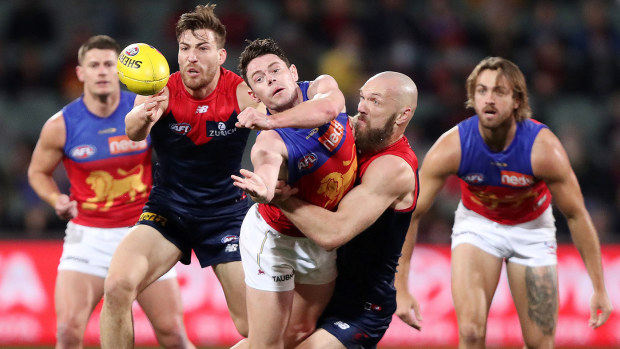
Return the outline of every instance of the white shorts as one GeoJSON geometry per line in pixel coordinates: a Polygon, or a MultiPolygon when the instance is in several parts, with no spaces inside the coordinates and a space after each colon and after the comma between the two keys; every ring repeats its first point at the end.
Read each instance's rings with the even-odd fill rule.
{"type": "Polygon", "coordinates": [[[557,264],[557,249],[555,220],[550,206],[538,217],[531,221],[514,225],[507,225],[495,222],[484,217],[475,212],[468,209],[460,202],[456,211],[452,235],[452,249],[463,243],[469,243],[499,258],[504,258],[508,261],[528,266],[535,267],[553,265],[557,264]]]}
{"type": "MultiPolygon", "coordinates": [[[[131,227],[111,228],[98,228],[85,226],[69,222],[66,228],[62,255],[58,266],[58,270],[70,270],[105,278],[107,274],[113,253],[123,237],[126,235],[131,227]]],[[[173,268],[163,275],[159,280],[167,279],[176,277],[176,272],[173,268]]]]}
{"type": "Polygon", "coordinates": [[[266,291],[289,291],[295,289],[295,283],[318,285],[326,284],[335,280],[337,275],[336,258],[336,250],[329,252],[316,245],[312,240],[302,237],[292,237],[281,234],[266,223],[258,211],[255,203],[248,212],[243,222],[240,233],[240,249],[246,284],[253,288],[266,291]]]}

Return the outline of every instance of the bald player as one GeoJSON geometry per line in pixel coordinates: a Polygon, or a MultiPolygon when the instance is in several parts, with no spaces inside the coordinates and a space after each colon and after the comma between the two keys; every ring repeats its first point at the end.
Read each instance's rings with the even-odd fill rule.
{"type": "Polygon", "coordinates": [[[417,173],[418,161],[405,136],[404,132],[416,109],[418,92],[415,84],[408,76],[395,72],[383,72],[372,77],[361,88],[357,115],[353,119],[358,155],[358,183],[340,202],[337,211],[333,212],[292,197],[278,204],[287,217],[308,237],[327,250],[338,249],[338,276],[333,297],[317,325],[317,330],[297,348],[349,348],[353,347],[374,348],[387,330],[396,308],[396,293],[393,283],[400,253],[417,199],[418,189],[417,173]]]}

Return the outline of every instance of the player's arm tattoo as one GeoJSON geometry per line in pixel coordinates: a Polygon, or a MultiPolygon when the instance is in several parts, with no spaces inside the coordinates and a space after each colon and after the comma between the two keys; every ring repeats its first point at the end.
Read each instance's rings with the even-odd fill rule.
{"type": "Polygon", "coordinates": [[[525,278],[527,294],[528,308],[528,314],[530,318],[541,330],[544,335],[552,335],[556,324],[556,315],[558,307],[558,297],[556,271],[555,265],[547,267],[526,267],[525,278]]]}

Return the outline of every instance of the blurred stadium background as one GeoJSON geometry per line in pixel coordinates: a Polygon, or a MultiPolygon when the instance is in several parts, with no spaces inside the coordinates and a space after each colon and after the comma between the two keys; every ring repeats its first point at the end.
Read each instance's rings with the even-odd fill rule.
{"type": "MultiPolygon", "coordinates": [[[[535,118],[549,125],[564,144],[582,186],[584,196],[604,246],[604,261],[609,291],[616,308],[620,307],[620,261],[617,245],[620,241],[620,52],[620,0],[566,0],[562,1],[494,0],[219,0],[216,12],[228,28],[226,68],[236,71],[237,59],[246,39],[272,37],[279,42],[300,72],[300,79],[311,79],[322,73],[334,75],[346,95],[349,114],[356,112],[359,86],[369,77],[382,70],[394,70],[409,74],[420,88],[419,106],[407,134],[420,159],[439,135],[473,112],[464,109],[464,81],[475,64],[485,56],[498,55],[514,60],[526,75],[535,118]]],[[[158,48],[167,58],[173,71],[177,71],[174,25],[180,14],[206,1],[180,0],[108,0],[0,0],[0,345],[9,344],[19,331],[8,325],[25,324],[23,338],[34,338],[32,344],[47,343],[26,330],[41,318],[52,316],[43,326],[54,326],[51,292],[64,226],[50,207],[38,199],[27,183],[26,170],[40,130],[45,120],[83,91],[74,74],[78,46],[91,35],[107,34],[117,39],[122,47],[135,42],[146,42],[158,48]],[[25,285],[31,292],[22,292],[16,284],[25,285]],[[43,294],[32,291],[37,284],[43,294]],[[28,310],[36,315],[28,321],[28,310]]],[[[423,248],[414,261],[414,271],[423,273],[434,260],[426,260],[419,256],[443,256],[443,262],[449,262],[448,246],[453,212],[459,197],[456,181],[442,192],[432,211],[422,221],[419,238],[423,248]]],[[[562,216],[557,212],[558,241],[565,244],[567,264],[560,272],[560,281],[576,303],[587,303],[589,283],[570,243],[570,236],[562,216]]],[[[607,323],[609,334],[587,339],[590,334],[577,325],[563,328],[580,334],[560,341],[558,345],[620,347],[620,322],[607,323]]],[[[215,300],[220,298],[203,272],[189,268],[183,275],[184,301],[195,299],[197,293],[213,294],[215,300]]],[[[444,279],[433,289],[419,283],[412,286],[430,302],[441,299],[448,310],[452,300],[436,296],[450,291],[444,279]]],[[[391,341],[389,346],[451,346],[454,342],[410,341],[391,341]]],[[[199,313],[201,321],[218,322],[208,311],[223,313],[214,300],[199,313]]],[[[396,322],[390,331],[403,338],[417,335],[396,322]]],[[[508,319],[494,327],[496,332],[519,333],[508,319]]],[[[521,345],[513,334],[493,342],[499,345],[521,345]]],[[[587,313],[564,310],[586,323],[587,313]]],[[[63,188],[68,188],[62,169],[56,175],[63,188]]],[[[433,331],[432,316],[426,315],[427,332],[433,331]]],[[[452,321],[441,329],[455,331],[452,321]]],[[[446,274],[447,265],[435,273],[446,274]]],[[[423,281],[433,279],[428,270],[423,281]]],[[[509,293],[495,298],[509,297],[509,293]]]]}

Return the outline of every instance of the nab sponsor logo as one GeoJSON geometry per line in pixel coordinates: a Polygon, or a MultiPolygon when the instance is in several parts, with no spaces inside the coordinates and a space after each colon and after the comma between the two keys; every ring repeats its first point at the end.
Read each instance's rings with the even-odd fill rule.
{"type": "Polygon", "coordinates": [[[169,125],[170,130],[180,135],[184,135],[188,134],[191,129],[191,125],[187,123],[173,123],[169,125]]]}
{"type": "Polygon", "coordinates": [[[463,177],[465,178],[462,179],[468,183],[475,184],[482,183],[484,180],[484,175],[479,173],[475,173],[473,174],[469,174],[463,177]]]}
{"type": "Polygon", "coordinates": [[[315,164],[316,163],[318,158],[316,154],[312,153],[309,153],[302,157],[298,162],[298,169],[301,170],[308,170],[312,168],[315,164]]]}
{"type": "Polygon", "coordinates": [[[228,235],[224,237],[221,240],[222,243],[226,243],[235,242],[239,240],[239,237],[235,235],[228,235]]]}
{"type": "Polygon", "coordinates": [[[531,186],[534,182],[533,176],[526,175],[521,173],[510,171],[501,171],[501,182],[502,184],[514,187],[526,187],[531,186]]]}
{"type": "Polygon", "coordinates": [[[75,147],[70,150],[71,157],[78,159],[85,159],[92,156],[96,153],[96,147],[92,145],[80,145],[75,147]]]}
{"type": "Polygon", "coordinates": [[[133,152],[142,150],[147,149],[148,145],[147,141],[144,140],[137,142],[131,140],[125,135],[121,135],[119,136],[109,137],[108,140],[110,154],[114,155],[133,152]]]}
{"type": "Polygon", "coordinates": [[[154,213],[148,212],[143,212],[140,216],[139,221],[150,221],[156,223],[161,226],[165,226],[167,222],[167,218],[164,217],[154,213]]]}
{"type": "Polygon", "coordinates": [[[211,129],[208,130],[208,137],[223,137],[228,136],[233,134],[237,131],[236,127],[231,128],[227,128],[227,127],[226,123],[222,122],[218,122],[216,128],[217,126],[217,130],[211,129]]]}

